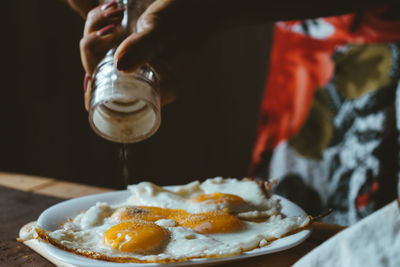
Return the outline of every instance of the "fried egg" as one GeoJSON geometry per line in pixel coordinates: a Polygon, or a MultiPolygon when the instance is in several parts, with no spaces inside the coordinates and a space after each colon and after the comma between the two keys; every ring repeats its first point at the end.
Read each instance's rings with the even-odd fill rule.
{"type": "Polygon", "coordinates": [[[58,247],[77,254],[93,258],[118,262],[173,262],[182,261],[194,258],[231,256],[263,246],[274,240],[310,225],[311,218],[307,216],[284,217],[280,212],[279,201],[268,197],[258,183],[248,180],[226,179],[218,177],[202,182],[194,182],[168,190],[147,182],[129,186],[131,196],[124,202],[117,205],[111,205],[107,203],[99,203],[72,219],[64,223],[60,229],[50,232],[38,228],[37,232],[40,238],[58,247]]]}
{"type": "Polygon", "coordinates": [[[148,182],[143,182],[136,185],[127,186],[133,195],[128,200],[129,205],[139,205],[152,206],[164,208],[179,208],[192,213],[222,210],[226,209],[234,213],[242,213],[252,211],[268,211],[267,217],[274,214],[279,214],[279,204],[277,200],[266,197],[264,190],[259,184],[251,180],[225,179],[221,177],[207,179],[207,180],[201,183],[196,181],[183,186],[178,186],[169,190],[148,182]]]}

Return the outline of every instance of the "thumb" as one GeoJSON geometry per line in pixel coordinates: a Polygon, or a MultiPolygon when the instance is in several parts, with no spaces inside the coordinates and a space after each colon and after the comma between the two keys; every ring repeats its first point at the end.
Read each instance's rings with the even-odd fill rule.
{"type": "Polygon", "coordinates": [[[117,69],[124,72],[133,72],[141,66],[148,62],[159,52],[160,48],[160,44],[161,38],[159,38],[154,30],[147,30],[141,32],[133,33],[120,44],[115,54],[114,58],[114,62],[117,69]]]}

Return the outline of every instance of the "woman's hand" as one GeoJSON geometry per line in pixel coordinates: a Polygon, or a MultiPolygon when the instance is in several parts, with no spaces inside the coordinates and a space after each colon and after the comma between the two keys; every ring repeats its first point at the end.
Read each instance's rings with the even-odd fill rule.
{"type": "MultiPolygon", "coordinates": [[[[123,40],[116,51],[114,63],[118,70],[125,72],[132,72],[145,63],[149,63],[157,72],[160,83],[160,92],[162,105],[172,102],[176,95],[177,90],[187,71],[194,64],[198,49],[204,41],[214,32],[215,25],[211,22],[211,15],[204,16],[205,6],[200,0],[157,0],[149,6],[139,18],[136,25],[137,31],[123,40]]],[[[123,31],[121,24],[124,9],[118,8],[116,1],[111,1],[101,6],[97,6],[88,12],[83,36],[80,42],[80,48],[82,63],[86,73],[85,86],[85,106],[88,111],[90,99],[90,86],[86,85],[90,82],[90,78],[99,62],[103,59],[108,50],[120,42],[123,31]]],[[[90,6],[90,1],[82,1],[87,3],[77,8],[81,14],[85,14],[84,7],[90,6]]],[[[81,3],[79,0],[69,2],[81,3]]]]}
{"type": "Polygon", "coordinates": [[[97,65],[104,57],[107,52],[121,41],[121,37],[123,30],[121,26],[121,22],[124,14],[124,9],[118,7],[116,1],[111,1],[106,4],[93,8],[87,13],[87,17],[82,38],[80,42],[80,49],[82,64],[86,73],[84,82],[85,96],[85,108],[89,110],[90,97],[91,93],[91,86],[87,86],[91,81],[91,77],[97,65]]]}

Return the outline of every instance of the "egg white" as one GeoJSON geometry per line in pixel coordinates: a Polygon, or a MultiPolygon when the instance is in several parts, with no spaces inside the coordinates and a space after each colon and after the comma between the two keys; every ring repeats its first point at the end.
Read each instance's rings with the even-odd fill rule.
{"type": "Polygon", "coordinates": [[[220,210],[227,208],[234,213],[245,213],[251,211],[264,211],[268,210],[268,216],[276,214],[279,214],[279,205],[278,200],[266,197],[263,191],[257,183],[251,180],[225,179],[221,177],[217,177],[208,179],[201,183],[197,181],[181,186],[177,186],[172,190],[166,189],[149,182],[144,182],[134,185],[127,186],[132,195],[128,200],[127,204],[132,205],[152,206],[164,208],[181,209],[191,213],[196,213],[220,210]],[[190,200],[192,198],[204,194],[212,194],[215,193],[221,193],[237,195],[243,199],[245,203],[238,205],[231,205],[211,203],[197,203],[190,200]]]}
{"type": "Polygon", "coordinates": [[[223,234],[215,234],[209,235],[199,234],[188,228],[180,227],[175,227],[174,220],[160,220],[155,223],[167,229],[170,234],[169,242],[162,250],[162,252],[155,255],[151,254],[146,255],[134,253],[127,253],[112,249],[104,245],[102,241],[103,236],[106,231],[113,226],[119,223],[115,218],[107,217],[108,211],[115,210],[117,206],[113,207],[105,203],[97,203],[96,206],[92,207],[85,213],[79,215],[73,220],[64,224],[63,228],[49,233],[49,237],[57,241],[64,246],[78,250],[82,252],[94,252],[111,257],[132,257],[142,260],[149,260],[154,261],[166,259],[172,259],[177,260],[186,258],[235,255],[261,246],[265,246],[268,242],[276,239],[286,234],[291,231],[309,224],[309,218],[305,216],[298,217],[282,218],[282,216],[273,216],[263,222],[259,222],[244,221],[244,230],[235,233],[223,234]],[[91,224],[86,223],[90,220],[91,224]]]}

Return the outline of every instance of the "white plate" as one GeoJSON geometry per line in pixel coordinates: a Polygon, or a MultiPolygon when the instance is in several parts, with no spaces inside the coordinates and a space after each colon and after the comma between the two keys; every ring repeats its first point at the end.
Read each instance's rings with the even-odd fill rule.
{"type": "MultiPolygon", "coordinates": [[[[251,257],[268,254],[288,249],[297,245],[304,241],[311,233],[311,229],[306,229],[297,233],[275,241],[264,247],[252,250],[236,256],[220,258],[211,258],[195,259],[183,262],[162,264],[156,263],[148,263],[144,264],[132,263],[116,263],[97,260],[84,257],[64,251],[44,242],[40,242],[41,246],[51,255],[64,262],[79,266],[83,266],[126,267],[141,266],[139,267],[168,266],[210,265],[219,264],[251,257]]],[[[131,193],[127,190],[87,196],[64,201],[45,210],[38,219],[37,225],[43,229],[53,231],[60,228],[58,227],[69,218],[74,217],[81,212],[96,204],[96,202],[106,202],[110,204],[117,204],[123,202],[131,193]]],[[[305,213],[301,208],[292,202],[280,196],[275,195],[272,197],[281,199],[282,213],[288,216],[304,215],[305,213]]]]}

